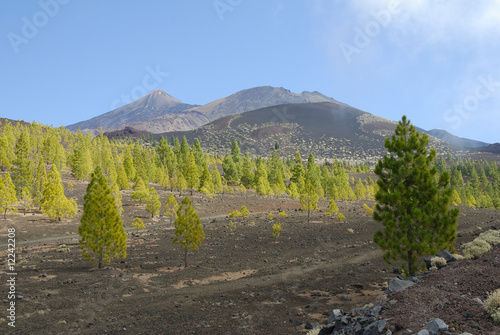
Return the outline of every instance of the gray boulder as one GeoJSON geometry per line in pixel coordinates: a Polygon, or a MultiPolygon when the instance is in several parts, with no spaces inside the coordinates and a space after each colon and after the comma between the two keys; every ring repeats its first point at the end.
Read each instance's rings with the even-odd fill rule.
{"type": "Polygon", "coordinates": [[[387,321],[385,320],[380,320],[370,324],[369,326],[364,329],[363,334],[364,335],[381,335],[383,332],[385,328],[387,321]]]}
{"type": "Polygon", "coordinates": [[[431,335],[439,335],[443,333],[448,330],[448,325],[445,324],[441,319],[437,318],[427,323],[427,329],[431,335]]]}
{"type": "Polygon", "coordinates": [[[414,285],[414,282],[407,280],[402,280],[396,277],[397,278],[394,278],[389,282],[388,287],[385,293],[390,294],[406,289],[406,288],[414,285]]]}
{"type": "Polygon", "coordinates": [[[416,334],[419,335],[429,335],[429,331],[427,329],[423,329],[421,330],[416,334]]]}

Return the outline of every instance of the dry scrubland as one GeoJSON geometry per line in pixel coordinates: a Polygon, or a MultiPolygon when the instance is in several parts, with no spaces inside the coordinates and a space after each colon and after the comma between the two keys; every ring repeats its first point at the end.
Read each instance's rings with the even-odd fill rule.
{"type": "MultiPolygon", "coordinates": [[[[305,324],[317,322],[324,324],[333,308],[347,309],[373,302],[382,292],[388,280],[394,277],[393,268],[383,263],[380,251],[372,241],[374,231],[381,227],[362,208],[364,203],[373,208],[373,201],[337,202],[340,212],[346,216],[346,221],[341,223],[334,217],[324,216],[328,203],[320,199],[321,212],[313,212],[310,223],[306,224],[307,214],[299,210],[300,202],[286,198],[263,197],[253,194],[217,195],[214,200],[195,192],[191,198],[204,226],[206,237],[199,250],[188,254],[189,268],[184,268],[182,249],[172,243],[174,232],[168,217],[151,217],[142,205],[135,205],[130,198],[131,191],[123,191],[123,221],[128,230],[127,259],[114,260],[102,270],[83,259],[79,248],[77,231],[82,213],[83,197],[87,183],[75,180],[64,173],[63,182],[67,196],[77,199],[78,213],[75,218],[54,221],[39,213],[12,216],[0,221],[2,279],[6,268],[6,230],[12,227],[16,228],[17,254],[17,293],[23,297],[16,304],[16,329],[12,332],[4,316],[0,315],[2,332],[21,334],[100,334],[104,333],[241,334],[282,334],[305,333],[305,324]],[[232,232],[228,227],[230,220],[226,215],[246,205],[252,215],[247,219],[235,219],[232,232]],[[138,232],[129,227],[136,216],[144,221],[146,228],[138,232]],[[281,220],[283,229],[277,241],[272,235],[272,225],[281,220]],[[280,219],[277,210],[284,210],[289,216],[280,219]],[[274,221],[269,221],[268,212],[274,212],[274,221]],[[74,185],[73,191],[66,187],[69,181],[74,185]]],[[[500,217],[496,210],[462,208],[458,226],[457,249],[492,227],[500,228],[500,217]]],[[[487,318],[484,311],[469,319],[483,326],[484,332],[477,330],[474,334],[489,333],[483,324],[487,318]]],[[[163,204],[171,193],[156,187],[163,204]]],[[[432,311],[424,309],[430,320],[412,320],[413,324],[430,322],[432,311]]],[[[412,309],[402,309],[410,315],[416,314],[412,309]]],[[[470,278],[480,277],[482,273],[471,273],[470,278]]],[[[487,295],[478,287],[477,295],[487,295]]],[[[498,277],[491,277],[490,282],[498,281],[498,277]]],[[[443,271],[432,272],[436,276],[443,271]]],[[[466,266],[460,271],[465,274],[466,266]]],[[[7,297],[3,290],[2,299],[7,297]]]]}

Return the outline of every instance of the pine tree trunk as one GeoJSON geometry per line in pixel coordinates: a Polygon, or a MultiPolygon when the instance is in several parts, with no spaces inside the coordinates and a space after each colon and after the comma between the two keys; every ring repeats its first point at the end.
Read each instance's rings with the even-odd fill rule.
{"type": "Polygon", "coordinates": [[[415,275],[415,273],[413,267],[413,258],[412,260],[413,253],[410,249],[407,253],[408,260],[408,264],[409,276],[411,277],[415,275]]]}
{"type": "Polygon", "coordinates": [[[307,221],[309,225],[310,221],[310,210],[308,207],[308,221],[307,221]]]}
{"type": "Polygon", "coordinates": [[[187,264],[187,257],[188,249],[185,249],[184,262],[185,260],[185,267],[186,269],[188,265],[187,264]]]}

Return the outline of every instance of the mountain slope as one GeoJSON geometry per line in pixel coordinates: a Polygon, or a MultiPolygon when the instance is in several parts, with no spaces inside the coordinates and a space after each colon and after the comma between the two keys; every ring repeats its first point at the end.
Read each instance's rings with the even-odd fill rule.
{"type": "Polygon", "coordinates": [[[131,103],[104,114],[93,118],[89,120],[80,122],[67,126],[68,129],[75,130],[79,127],[83,130],[88,129],[94,130],[100,127],[107,129],[117,129],[128,123],[134,122],[145,121],[161,115],[178,112],[194,106],[182,102],[161,90],[155,90],[131,103]]]}
{"type": "MultiPolygon", "coordinates": [[[[164,137],[170,140],[172,136],[180,138],[185,135],[191,144],[195,138],[199,139],[205,149],[214,152],[224,153],[230,150],[232,141],[236,139],[242,151],[248,150],[251,155],[268,155],[279,142],[280,151],[284,156],[292,155],[297,147],[303,153],[312,152],[316,158],[336,158],[359,162],[370,161],[374,162],[388,152],[384,147],[384,139],[393,133],[396,126],[395,122],[384,119],[343,104],[335,102],[319,102],[313,103],[279,105],[223,117],[207,124],[195,130],[160,134],[153,136],[157,139],[164,137]]],[[[448,143],[430,136],[432,145],[441,153],[451,152],[448,143]]],[[[123,132],[105,133],[109,137],[115,138],[124,136],[123,132]]],[[[133,129],[128,129],[128,136],[135,136],[133,129]]]]}
{"type": "Polygon", "coordinates": [[[207,104],[190,109],[188,110],[195,110],[208,116],[210,120],[214,120],[224,116],[242,113],[244,112],[277,105],[301,103],[310,103],[327,101],[330,102],[337,102],[332,98],[328,97],[318,92],[309,92],[305,91],[300,94],[294,93],[281,87],[262,86],[239,91],[229,96],[219,99],[207,104]]]}
{"type": "Polygon", "coordinates": [[[119,129],[126,126],[155,133],[161,133],[169,131],[181,131],[195,129],[220,117],[276,105],[296,103],[312,103],[324,101],[339,103],[333,99],[318,92],[303,92],[299,94],[291,92],[281,87],[262,86],[243,90],[201,106],[185,104],[160,90],[156,90],[141,98],[125,106],[91,119],[68,126],[69,130],[76,130],[79,126],[83,129],[97,129],[101,127],[108,130],[119,129]]]}
{"type": "Polygon", "coordinates": [[[444,130],[438,129],[433,129],[428,131],[422,130],[428,134],[446,141],[451,144],[459,147],[472,148],[477,148],[486,146],[491,145],[488,143],[460,137],[454,135],[444,130]]]}

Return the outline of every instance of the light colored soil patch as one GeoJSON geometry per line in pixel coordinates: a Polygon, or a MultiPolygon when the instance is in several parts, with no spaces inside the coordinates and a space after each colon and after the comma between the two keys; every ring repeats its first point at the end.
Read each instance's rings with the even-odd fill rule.
{"type": "Polygon", "coordinates": [[[158,267],[157,272],[167,273],[170,273],[178,271],[184,268],[180,267],[161,267],[163,268],[159,268],[158,267]]]}
{"type": "Polygon", "coordinates": [[[246,269],[248,270],[244,270],[236,272],[230,272],[222,273],[221,275],[208,277],[200,280],[183,280],[176,284],[172,286],[177,289],[178,289],[190,286],[197,285],[204,285],[222,281],[231,281],[243,278],[251,275],[257,273],[257,270],[246,269]]]}
{"type": "Polygon", "coordinates": [[[142,273],[140,274],[133,274],[133,276],[134,278],[139,280],[145,284],[147,284],[151,278],[159,276],[159,274],[146,273],[142,273]]]}

